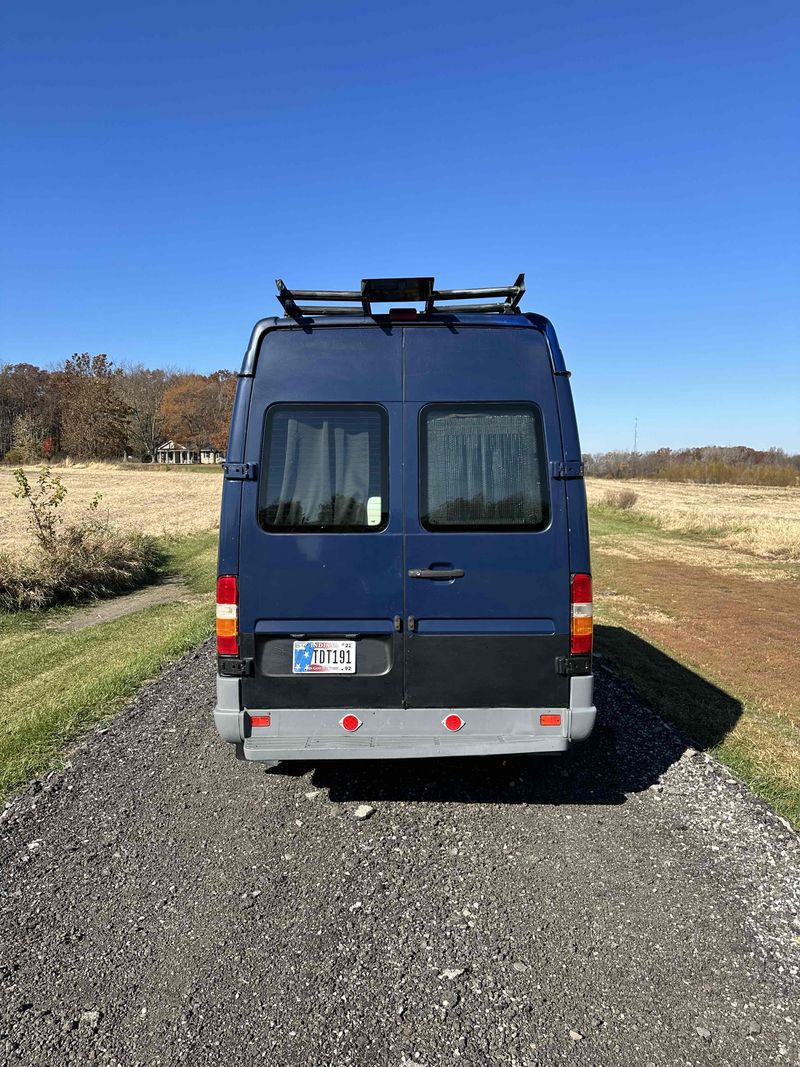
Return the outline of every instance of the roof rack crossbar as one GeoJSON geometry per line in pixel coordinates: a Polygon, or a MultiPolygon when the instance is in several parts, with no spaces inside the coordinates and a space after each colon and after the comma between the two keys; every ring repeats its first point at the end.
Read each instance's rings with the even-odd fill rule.
{"type": "Polygon", "coordinates": [[[511,313],[517,308],[525,291],[525,274],[519,274],[513,286],[464,289],[438,290],[433,289],[433,278],[383,279],[363,279],[360,291],[318,290],[289,290],[281,279],[276,279],[277,297],[288,317],[299,319],[321,315],[355,315],[372,316],[372,302],[425,302],[425,316],[437,312],[484,312],[511,313]],[[479,299],[488,297],[502,297],[502,302],[458,305],[436,303],[442,301],[479,299]],[[299,301],[357,302],[348,306],[324,305],[299,305],[299,301]]]}
{"type": "Polygon", "coordinates": [[[309,305],[295,305],[302,316],[311,317],[322,314],[327,315],[364,315],[364,311],[362,305],[354,306],[339,306],[309,305]]]}
{"type": "Polygon", "coordinates": [[[498,302],[496,303],[478,304],[442,305],[434,307],[434,312],[442,314],[453,313],[466,313],[473,312],[484,313],[488,312],[507,313],[509,304],[498,302]]]}
{"type": "Polygon", "coordinates": [[[357,301],[361,301],[361,292],[352,291],[300,290],[292,290],[291,295],[296,300],[329,300],[336,301],[340,300],[357,301]]]}

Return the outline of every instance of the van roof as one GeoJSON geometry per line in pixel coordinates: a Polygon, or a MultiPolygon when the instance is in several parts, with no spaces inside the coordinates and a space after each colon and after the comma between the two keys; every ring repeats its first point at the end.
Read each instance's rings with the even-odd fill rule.
{"type": "Polygon", "coordinates": [[[555,374],[568,374],[554,328],[547,318],[536,313],[519,311],[519,302],[525,291],[524,274],[519,274],[513,286],[455,290],[435,290],[433,278],[363,279],[360,292],[329,290],[289,290],[280,279],[276,280],[279,301],[284,309],[285,317],[271,316],[260,319],[253,327],[239,375],[246,377],[254,375],[261,342],[267,333],[277,329],[301,327],[305,331],[318,327],[385,327],[392,322],[390,315],[373,312],[372,303],[425,302],[425,310],[407,320],[398,316],[398,326],[478,326],[535,328],[546,335],[555,374]],[[501,296],[503,301],[490,304],[442,305],[435,301],[478,299],[501,296]],[[343,302],[345,306],[297,304],[298,300],[343,302]]]}

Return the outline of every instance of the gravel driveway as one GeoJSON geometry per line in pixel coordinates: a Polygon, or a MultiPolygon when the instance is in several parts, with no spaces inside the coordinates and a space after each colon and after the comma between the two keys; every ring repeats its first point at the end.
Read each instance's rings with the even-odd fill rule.
{"type": "Polygon", "coordinates": [[[598,679],[599,725],[592,739],[569,755],[278,768],[239,764],[211,727],[213,658],[206,647],[187,657],[146,688],[113,722],[76,749],[66,770],[36,785],[6,809],[0,835],[1,1060],[10,1064],[202,1065],[274,1064],[301,1067],[452,1064],[582,1064],[600,1067],[798,1063],[798,837],[721,767],[687,747],[605,668],[598,679]],[[353,815],[362,804],[375,808],[365,820],[353,815]]]}

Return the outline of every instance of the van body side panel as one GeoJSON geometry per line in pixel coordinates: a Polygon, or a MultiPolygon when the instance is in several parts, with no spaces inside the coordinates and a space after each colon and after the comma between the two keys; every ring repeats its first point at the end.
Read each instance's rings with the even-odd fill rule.
{"type": "MultiPolygon", "coordinates": [[[[218,554],[218,574],[239,574],[239,543],[241,496],[241,482],[223,479],[218,554]]],[[[252,387],[252,378],[240,377],[237,382],[226,457],[226,462],[237,463],[242,462],[244,454],[247,421],[252,387]]]]}
{"type": "MultiPolygon", "coordinates": [[[[408,708],[453,707],[568,707],[570,681],[556,670],[556,660],[569,652],[569,552],[565,481],[551,476],[551,462],[563,459],[560,424],[549,350],[541,331],[530,328],[497,330],[489,326],[482,329],[409,329],[405,330],[406,609],[415,627],[407,634],[406,699],[408,708]],[[426,528],[424,479],[433,474],[420,450],[426,413],[451,410],[454,418],[535,410],[542,431],[538,457],[548,516],[545,528],[446,527],[426,528]],[[448,580],[433,580],[411,576],[412,570],[463,570],[463,576],[448,580]]],[[[484,458],[475,458],[482,445],[467,435],[462,447],[473,457],[463,461],[477,469],[481,462],[494,466],[495,481],[503,476],[503,447],[488,445],[484,458]]]]}
{"type": "MultiPolygon", "coordinates": [[[[581,451],[573,398],[563,354],[553,324],[539,315],[527,314],[527,319],[542,329],[550,350],[555,378],[555,384],[561,427],[564,458],[571,461],[581,459],[581,451]]],[[[566,487],[571,569],[572,573],[591,573],[589,543],[588,516],[585,485],[582,479],[567,479],[566,487]]]]}
{"type": "MultiPolygon", "coordinates": [[[[590,573],[590,563],[588,517],[585,484],[583,478],[570,478],[565,480],[569,526],[570,567],[573,573],[590,573]]],[[[555,385],[562,428],[562,436],[565,458],[569,460],[580,460],[581,454],[573,401],[568,379],[564,376],[555,376],[555,385]]]]}
{"type": "Polygon", "coordinates": [[[246,461],[260,463],[260,480],[265,479],[263,439],[271,410],[296,405],[302,415],[326,405],[365,405],[380,412],[387,437],[388,496],[386,522],[376,529],[357,532],[310,529],[277,531],[259,518],[259,481],[242,482],[240,594],[240,625],[242,644],[254,661],[253,673],[242,680],[243,707],[265,709],[277,707],[305,709],[403,706],[404,646],[393,619],[403,611],[403,528],[401,494],[402,448],[402,366],[400,333],[389,328],[280,329],[267,334],[257,363],[247,432],[246,461]],[[356,674],[293,674],[293,642],[317,636],[356,641],[356,674]]]}

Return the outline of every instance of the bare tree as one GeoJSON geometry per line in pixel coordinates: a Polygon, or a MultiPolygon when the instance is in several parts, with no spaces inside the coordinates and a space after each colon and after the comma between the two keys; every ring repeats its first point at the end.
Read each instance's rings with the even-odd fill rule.
{"type": "Polygon", "coordinates": [[[48,441],[51,452],[57,446],[60,424],[59,400],[51,374],[31,364],[22,363],[0,365],[0,458],[13,446],[15,421],[21,416],[32,418],[43,431],[42,437],[48,441]]]}
{"type": "Polygon", "coordinates": [[[114,385],[116,393],[128,409],[128,436],[132,450],[146,459],[153,459],[157,448],[163,443],[166,432],[161,412],[164,395],[176,379],[176,373],[168,370],[146,368],[141,364],[127,364],[117,369],[114,376],[114,385]]]}

